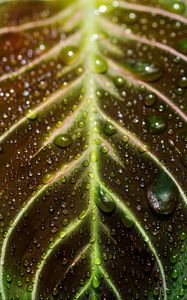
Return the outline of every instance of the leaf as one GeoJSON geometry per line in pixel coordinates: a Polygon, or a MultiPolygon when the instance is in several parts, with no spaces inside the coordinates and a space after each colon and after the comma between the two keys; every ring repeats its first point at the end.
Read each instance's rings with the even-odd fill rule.
{"type": "Polygon", "coordinates": [[[187,58],[186,54],[187,12],[185,1],[148,1],[76,0],[72,1],[5,1],[0,4],[1,25],[0,32],[1,47],[0,52],[0,165],[1,169],[0,178],[1,261],[0,270],[1,299],[41,300],[54,299],[162,299],[166,300],[187,299],[187,214],[186,210],[187,158],[187,102],[187,58]]]}

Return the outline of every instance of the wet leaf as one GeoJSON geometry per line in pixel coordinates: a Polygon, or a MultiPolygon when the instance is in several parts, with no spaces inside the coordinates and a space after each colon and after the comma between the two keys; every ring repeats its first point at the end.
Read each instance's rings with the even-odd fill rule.
{"type": "Polygon", "coordinates": [[[100,299],[151,300],[168,300],[187,299],[187,214],[186,210],[187,164],[187,52],[187,14],[186,1],[154,0],[119,0],[29,1],[1,1],[0,6],[0,173],[0,300],[100,299]]]}

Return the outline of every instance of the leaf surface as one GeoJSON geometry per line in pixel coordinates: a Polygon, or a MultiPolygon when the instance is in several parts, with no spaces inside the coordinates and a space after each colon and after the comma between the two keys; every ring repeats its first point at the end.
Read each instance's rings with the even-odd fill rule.
{"type": "Polygon", "coordinates": [[[134,299],[166,300],[187,299],[187,214],[186,210],[187,162],[187,104],[186,100],[187,92],[187,10],[185,1],[146,1],[77,0],[73,1],[13,1],[0,3],[0,40],[1,44],[0,55],[0,205],[1,234],[0,295],[2,300],[83,299],[134,299]]]}

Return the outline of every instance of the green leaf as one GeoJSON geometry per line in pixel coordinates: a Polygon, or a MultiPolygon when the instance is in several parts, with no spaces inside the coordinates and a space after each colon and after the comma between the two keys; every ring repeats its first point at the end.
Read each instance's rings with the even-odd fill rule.
{"type": "Polygon", "coordinates": [[[110,0],[28,1],[1,1],[0,8],[0,163],[1,170],[0,175],[0,300],[83,299],[168,300],[187,299],[187,198],[186,194],[187,178],[187,58],[186,54],[187,14],[186,1],[152,0],[114,1],[110,0]]]}

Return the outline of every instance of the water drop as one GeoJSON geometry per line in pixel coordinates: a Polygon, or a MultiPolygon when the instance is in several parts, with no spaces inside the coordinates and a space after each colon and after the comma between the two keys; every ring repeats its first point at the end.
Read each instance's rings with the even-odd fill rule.
{"type": "Polygon", "coordinates": [[[108,153],[109,149],[105,146],[101,147],[101,151],[100,149],[101,153],[106,154],[108,153]]]}
{"type": "Polygon", "coordinates": [[[92,279],[92,285],[94,289],[98,289],[99,288],[101,284],[101,280],[98,275],[94,274],[93,278],[92,279]]]}
{"type": "Polygon", "coordinates": [[[171,0],[171,3],[168,7],[168,9],[172,12],[182,14],[184,13],[186,8],[184,3],[180,1],[181,2],[177,1],[173,2],[171,0]]]}
{"type": "Polygon", "coordinates": [[[167,125],[167,123],[163,117],[162,116],[154,115],[150,117],[149,118],[147,122],[147,125],[148,129],[151,134],[159,134],[163,133],[166,129],[167,125]]]}
{"type": "Polygon", "coordinates": [[[179,274],[179,273],[177,269],[173,269],[172,273],[171,274],[172,279],[177,279],[179,274]]]}
{"type": "Polygon", "coordinates": [[[96,266],[100,266],[102,263],[101,259],[98,257],[96,259],[95,257],[94,263],[96,266]]]}
{"type": "Polygon", "coordinates": [[[151,107],[155,104],[157,99],[156,95],[151,93],[151,94],[146,95],[145,100],[144,98],[144,102],[147,107],[151,107]]]}
{"type": "Polygon", "coordinates": [[[129,229],[133,228],[134,224],[133,220],[130,218],[131,217],[126,214],[125,213],[122,217],[122,221],[125,227],[129,229]]]}
{"type": "Polygon", "coordinates": [[[129,66],[133,71],[139,75],[141,79],[147,82],[154,82],[158,80],[162,77],[163,73],[161,69],[155,64],[153,63],[149,63],[140,61],[140,62],[131,61],[129,64],[129,66]]]}
{"type": "Polygon", "coordinates": [[[98,190],[96,194],[95,201],[98,207],[102,212],[107,213],[111,213],[115,210],[116,206],[114,199],[101,188],[98,188],[98,190]]]}
{"type": "Polygon", "coordinates": [[[32,285],[29,285],[27,288],[28,293],[29,292],[32,292],[33,288],[32,285]]]}
{"type": "Polygon", "coordinates": [[[35,111],[29,110],[28,115],[27,113],[27,118],[30,120],[35,120],[37,117],[37,113],[35,111]]]}
{"type": "Polygon", "coordinates": [[[180,78],[177,85],[179,86],[177,87],[183,88],[187,88],[187,77],[185,76],[184,76],[180,78]]]}
{"type": "Polygon", "coordinates": [[[66,148],[72,144],[73,142],[73,141],[70,135],[68,134],[59,134],[59,135],[55,137],[54,142],[55,145],[61,148],[66,148]]]}
{"type": "Polygon", "coordinates": [[[13,278],[9,275],[6,275],[6,281],[9,283],[11,283],[12,279],[13,278]]]}
{"type": "Polygon", "coordinates": [[[114,81],[116,85],[117,86],[122,87],[120,86],[124,86],[125,82],[125,79],[124,78],[120,76],[116,76],[114,79],[114,81]]]}
{"type": "Polygon", "coordinates": [[[107,72],[108,68],[108,65],[105,59],[102,57],[98,55],[96,55],[94,59],[94,69],[96,73],[103,73],[107,72]]]}
{"type": "Polygon", "coordinates": [[[110,136],[116,133],[116,130],[114,126],[110,123],[106,123],[104,127],[104,131],[106,135],[107,134],[109,136],[110,136]]]}
{"type": "Polygon", "coordinates": [[[74,46],[67,46],[66,48],[65,46],[61,52],[62,56],[62,60],[63,60],[65,64],[70,64],[74,63],[75,59],[76,60],[78,53],[78,48],[74,46]]]}
{"type": "Polygon", "coordinates": [[[165,172],[161,171],[160,173],[151,186],[150,185],[147,192],[148,202],[152,210],[161,215],[168,215],[172,213],[175,209],[178,195],[176,186],[170,178],[165,172]]]}
{"type": "Polygon", "coordinates": [[[187,287],[187,277],[184,277],[182,281],[183,286],[186,287],[187,287]]]}
{"type": "Polygon", "coordinates": [[[187,238],[187,234],[185,232],[181,232],[179,236],[180,240],[183,241],[187,238]]]}

